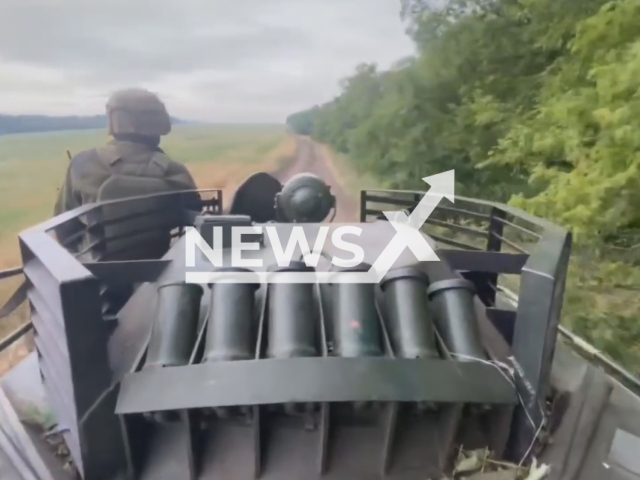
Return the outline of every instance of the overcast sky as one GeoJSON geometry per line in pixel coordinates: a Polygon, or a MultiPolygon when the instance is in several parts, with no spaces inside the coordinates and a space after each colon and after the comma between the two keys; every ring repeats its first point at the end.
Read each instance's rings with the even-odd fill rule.
{"type": "Polygon", "coordinates": [[[104,113],[105,98],[114,89],[131,86],[144,86],[160,94],[173,116],[198,120],[238,122],[283,121],[288,113],[331,99],[338,91],[337,81],[351,73],[359,62],[376,62],[382,68],[413,52],[413,45],[406,36],[399,16],[400,0],[0,0],[0,113],[39,113],[55,115],[104,113]]]}

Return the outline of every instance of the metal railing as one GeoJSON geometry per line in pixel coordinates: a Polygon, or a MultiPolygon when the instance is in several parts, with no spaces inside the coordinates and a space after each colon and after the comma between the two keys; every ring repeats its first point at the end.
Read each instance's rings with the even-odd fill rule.
{"type": "MultiPolygon", "coordinates": [[[[544,413],[543,407],[558,333],[566,279],[572,242],[570,233],[561,227],[510,206],[470,198],[456,197],[454,206],[443,198],[423,226],[423,231],[440,244],[439,255],[464,277],[474,283],[479,297],[486,307],[487,316],[507,341],[511,360],[517,373],[518,388],[523,400],[523,408],[516,413],[516,450],[526,450],[536,430],[527,420],[532,419],[535,426],[542,424],[544,413]],[[505,276],[516,276],[519,280],[518,290],[519,303],[515,310],[499,305],[499,280],[505,276]]],[[[361,191],[360,206],[360,220],[383,219],[382,212],[402,208],[411,213],[426,193],[417,191],[381,190],[361,191]]]]}
{"type": "MultiPolygon", "coordinates": [[[[545,261],[546,244],[560,238],[556,235],[557,227],[544,220],[534,217],[511,207],[473,199],[457,197],[455,203],[457,207],[438,206],[423,230],[442,245],[473,251],[508,251],[526,255],[526,259],[517,275],[521,276],[522,270],[535,270],[538,264],[545,261]],[[450,236],[434,233],[434,226],[449,230],[450,236]],[[460,241],[460,235],[480,240],[476,243],[460,241]],[[531,260],[531,253],[538,248],[538,255],[531,260]],[[465,220],[475,226],[459,225],[465,220]]],[[[629,387],[640,392],[640,379],[610,359],[596,348],[561,325],[557,325],[558,334],[570,342],[571,346],[587,359],[592,360],[605,368],[629,387]]],[[[415,192],[379,190],[363,192],[361,217],[364,218],[381,213],[380,204],[411,209],[422,197],[415,192]],[[378,209],[368,209],[367,204],[378,201],[378,209]],[[395,196],[389,201],[390,194],[395,196]]],[[[486,282],[490,291],[502,294],[502,298],[517,310],[519,306],[520,295],[512,290],[523,290],[519,285],[500,285],[496,283],[486,282]]],[[[506,265],[497,265],[497,269],[510,274],[506,265]]],[[[495,307],[494,301],[489,307],[495,307]]]]}
{"type": "MultiPolygon", "coordinates": [[[[192,192],[179,192],[144,196],[87,205],[48,220],[24,232],[28,235],[46,234],[53,238],[72,255],[77,258],[83,256],[97,256],[106,242],[122,240],[140,233],[140,229],[130,229],[126,234],[105,236],[104,228],[126,222],[137,221],[154,216],[162,219],[153,226],[158,231],[190,225],[190,219],[181,212],[188,212],[187,205],[200,211],[220,212],[222,207],[222,192],[218,189],[197,190],[199,195],[212,194],[208,199],[199,199],[197,205],[193,204],[192,192]],[[133,213],[125,213],[105,220],[103,214],[104,210],[117,205],[132,206],[143,204],[153,198],[164,198],[165,201],[133,213]],[[172,219],[167,213],[166,205],[171,205],[170,211],[181,213],[172,219]],[[189,201],[185,202],[186,197],[189,201]]],[[[24,282],[0,308],[0,324],[25,302],[27,286],[24,282]]],[[[0,354],[33,329],[32,321],[27,321],[0,339],[0,354]]],[[[24,274],[23,266],[0,271],[0,281],[12,279],[24,274]]]]}
{"type": "MultiPolygon", "coordinates": [[[[101,305],[101,281],[108,277],[110,264],[119,262],[103,262],[100,278],[94,274],[99,264],[77,261],[82,256],[98,258],[106,252],[105,243],[122,240],[128,236],[107,234],[108,227],[151,217],[161,218],[155,224],[157,230],[178,232],[193,221],[193,211],[221,212],[222,197],[219,189],[198,192],[213,192],[213,197],[194,206],[187,201],[188,191],[87,205],[48,220],[20,234],[24,267],[0,271],[0,280],[14,278],[24,273],[31,303],[32,321],[21,326],[0,341],[0,352],[21,338],[35,326],[37,348],[47,350],[47,359],[42,368],[44,380],[57,411],[66,412],[65,424],[82,426],[78,420],[85,415],[90,405],[109,388],[104,379],[109,377],[107,351],[87,351],[86,344],[97,338],[108,334],[101,305]],[[138,211],[113,215],[106,212],[116,205],[138,206],[138,211]],[[84,385],[63,393],[60,384],[84,385]],[[92,379],[83,367],[83,361],[93,364],[92,379]],[[104,376],[95,375],[95,369],[103,369],[104,376]],[[163,202],[148,202],[152,197],[163,202]]],[[[439,252],[455,270],[473,282],[492,322],[506,340],[519,374],[520,388],[528,414],[537,422],[541,421],[538,405],[543,402],[557,335],[571,336],[559,324],[571,244],[569,232],[549,222],[508,206],[479,200],[457,197],[453,207],[442,201],[427,221],[423,230],[442,246],[439,252]],[[510,290],[500,283],[506,276],[517,277],[518,302],[510,306],[501,305],[500,294],[510,290]]],[[[361,193],[361,222],[381,217],[383,211],[414,208],[424,196],[424,192],[410,191],[368,190],[361,193]]],[[[80,438],[96,434],[92,430],[70,431],[70,448],[79,459],[80,438]]],[[[145,272],[131,270],[132,275],[153,277],[157,264],[151,262],[145,272]]],[[[522,443],[531,438],[532,431],[521,419],[522,443]]],[[[96,464],[82,467],[87,471],[102,468],[96,464]]]]}
{"type": "MultiPolygon", "coordinates": [[[[0,279],[8,279],[23,274],[26,280],[14,294],[8,307],[1,309],[8,315],[29,298],[31,320],[0,341],[0,353],[33,329],[42,380],[50,403],[60,423],[68,428],[63,435],[78,469],[86,477],[105,475],[120,468],[122,440],[118,424],[92,412],[98,402],[97,411],[105,407],[101,399],[110,388],[111,374],[107,341],[111,327],[105,316],[105,285],[109,285],[109,266],[118,267],[150,248],[148,242],[129,242],[128,247],[138,247],[136,256],[120,249],[123,241],[140,234],[139,227],[153,228],[157,237],[176,237],[185,226],[192,225],[194,217],[201,212],[219,213],[222,208],[222,192],[217,189],[195,191],[175,192],[143,196],[86,205],[52,218],[21,233],[19,237],[23,267],[0,272],[0,279]],[[105,441],[112,441],[114,446],[104,458],[82,455],[81,445],[97,445],[105,441]],[[105,278],[99,278],[91,272],[100,264],[105,278]],[[211,198],[202,198],[209,193],[211,198]],[[127,228],[118,228],[128,223],[127,228]]],[[[152,274],[158,269],[151,266],[146,273],[152,274]]],[[[153,258],[159,258],[164,252],[156,251],[153,258]]]]}

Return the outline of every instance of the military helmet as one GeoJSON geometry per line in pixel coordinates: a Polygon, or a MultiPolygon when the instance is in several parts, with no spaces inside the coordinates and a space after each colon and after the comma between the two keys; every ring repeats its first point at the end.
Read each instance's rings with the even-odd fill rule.
{"type": "Polygon", "coordinates": [[[322,222],[336,205],[335,196],[331,193],[330,188],[322,179],[315,175],[308,173],[301,173],[290,178],[288,182],[284,185],[281,192],[276,195],[276,212],[281,221],[304,223],[322,222]]]}
{"type": "Polygon", "coordinates": [[[136,88],[115,91],[107,101],[106,108],[108,123],[108,131],[109,135],[120,134],[134,134],[152,136],[160,136],[168,134],[171,130],[171,121],[165,106],[158,96],[144,89],[136,88]]]}

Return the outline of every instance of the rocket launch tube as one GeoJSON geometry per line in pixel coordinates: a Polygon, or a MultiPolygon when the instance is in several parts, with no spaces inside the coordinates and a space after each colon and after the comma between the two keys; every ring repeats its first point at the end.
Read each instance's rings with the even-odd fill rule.
{"type": "MultiPolygon", "coordinates": [[[[207,324],[207,334],[203,362],[241,360],[253,359],[254,353],[255,323],[255,290],[259,287],[259,283],[236,283],[218,282],[211,285],[211,296],[207,324]]],[[[246,273],[252,271],[244,268],[225,268],[218,271],[227,272],[232,277],[234,273],[246,273]]]]}
{"type": "Polygon", "coordinates": [[[201,298],[204,290],[199,284],[179,283],[168,283],[158,287],[158,311],[156,321],[153,326],[144,368],[186,365],[189,361],[197,336],[197,330],[201,298]]]}
{"type": "Polygon", "coordinates": [[[425,272],[413,267],[405,267],[392,270],[382,279],[381,286],[386,301],[387,325],[396,355],[402,358],[437,358],[439,354],[436,346],[433,319],[429,310],[427,291],[429,280],[425,272]]]}
{"type": "MultiPolygon", "coordinates": [[[[269,287],[268,308],[268,340],[267,357],[274,358],[309,357],[318,355],[317,340],[317,327],[315,319],[313,293],[314,284],[308,283],[270,283],[269,287]]],[[[303,262],[293,262],[287,267],[276,267],[269,268],[273,275],[286,275],[293,272],[314,271],[313,267],[309,267],[303,262]]]]}
{"type": "Polygon", "coordinates": [[[472,283],[463,279],[449,279],[432,283],[427,291],[432,306],[435,313],[438,330],[450,351],[461,356],[457,360],[468,361],[472,358],[488,359],[480,342],[480,335],[474,302],[475,287],[472,283]]]}
{"type": "Polygon", "coordinates": [[[355,267],[345,268],[339,270],[333,275],[331,288],[332,292],[334,345],[334,350],[337,355],[344,357],[378,356],[382,354],[381,332],[375,302],[375,285],[368,283],[359,284],[355,283],[343,283],[339,280],[346,278],[354,272],[369,271],[370,265],[362,264],[355,267]]]}

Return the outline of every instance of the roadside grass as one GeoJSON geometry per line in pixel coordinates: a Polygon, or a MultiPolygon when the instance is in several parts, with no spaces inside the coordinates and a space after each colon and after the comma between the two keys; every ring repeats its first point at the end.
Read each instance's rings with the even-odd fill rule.
{"type": "Polygon", "coordinates": [[[331,159],[337,171],[337,175],[344,189],[355,198],[359,200],[359,193],[361,190],[372,189],[385,188],[384,183],[367,172],[359,172],[354,169],[348,157],[342,153],[336,152],[325,145],[321,145],[324,155],[331,159]]]}
{"type": "MultiPolygon", "coordinates": [[[[92,130],[0,136],[0,270],[21,265],[17,235],[25,229],[51,217],[58,190],[64,178],[69,161],[66,153],[68,149],[72,153],[104,144],[109,139],[105,132],[92,130]]],[[[183,162],[191,172],[199,188],[219,188],[223,190],[223,203],[228,204],[235,189],[248,175],[261,170],[270,171],[278,169],[292,160],[295,153],[295,139],[287,133],[283,125],[186,125],[174,127],[173,133],[162,139],[161,148],[175,160],[183,162]]],[[[29,319],[27,306],[23,305],[15,314],[0,321],[0,339],[29,319]]],[[[0,373],[25,355],[29,346],[21,342],[0,355],[0,373]]],[[[0,307],[4,304],[24,278],[6,279],[0,282],[0,307]]]]}

